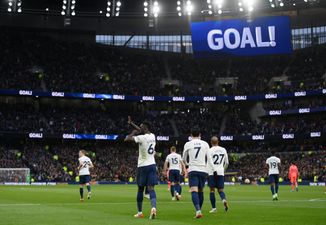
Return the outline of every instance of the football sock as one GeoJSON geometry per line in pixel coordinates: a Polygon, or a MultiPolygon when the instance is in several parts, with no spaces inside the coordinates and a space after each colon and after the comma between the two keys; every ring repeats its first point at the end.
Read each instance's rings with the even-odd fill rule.
{"type": "Polygon", "coordinates": [[[199,201],[200,207],[201,210],[204,200],[204,193],[202,192],[198,192],[199,201]]]}
{"type": "Polygon", "coordinates": [[[171,185],[170,190],[172,198],[173,197],[174,197],[175,186],[173,185],[171,185]]]}
{"type": "Polygon", "coordinates": [[[175,190],[179,195],[180,193],[180,185],[179,184],[175,184],[175,190]]]}
{"type": "Polygon", "coordinates": [[[87,187],[88,192],[91,192],[91,186],[89,185],[85,186],[87,187]]]}
{"type": "Polygon", "coordinates": [[[216,208],[216,202],[215,193],[214,192],[210,192],[210,200],[212,207],[212,208],[216,208]]]}
{"type": "Polygon", "coordinates": [[[155,190],[150,190],[149,192],[151,204],[152,208],[156,208],[156,194],[155,190]]]}
{"type": "Polygon", "coordinates": [[[223,191],[219,192],[219,193],[221,200],[225,200],[226,199],[226,195],[225,195],[224,191],[223,191]]]}
{"type": "Polygon", "coordinates": [[[193,204],[196,210],[197,211],[201,210],[200,209],[199,200],[198,192],[191,192],[193,204]]]}
{"type": "Polygon", "coordinates": [[[83,194],[84,190],[81,186],[80,188],[79,192],[80,190],[80,194],[81,200],[83,198],[83,194]]]}
{"type": "Polygon", "coordinates": [[[275,194],[274,187],[274,185],[271,185],[270,188],[273,195],[275,194]]]}
{"type": "Polygon", "coordinates": [[[279,186],[278,184],[275,184],[275,192],[277,195],[279,186]]]}
{"type": "Polygon", "coordinates": [[[182,192],[182,187],[179,183],[178,186],[179,191],[178,192],[180,196],[182,192]]]}
{"type": "Polygon", "coordinates": [[[142,212],[142,208],[143,196],[143,191],[138,191],[137,196],[137,204],[138,212],[142,212]]]}

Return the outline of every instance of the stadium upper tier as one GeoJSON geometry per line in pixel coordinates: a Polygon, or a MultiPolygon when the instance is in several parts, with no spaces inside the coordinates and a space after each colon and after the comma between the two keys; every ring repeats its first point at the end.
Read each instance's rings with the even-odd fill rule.
{"type": "Polygon", "coordinates": [[[19,33],[2,32],[0,36],[1,40],[0,49],[0,72],[2,80],[0,84],[0,89],[9,89],[57,92],[110,93],[123,95],[162,96],[207,96],[240,95],[321,89],[326,87],[325,76],[326,66],[324,62],[326,55],[326,46],[319,46],[295,52],[293,56],[270,56],[255,58],[234,58],[228,57],[215,60],[194,60],[191,56],[176,54],[167,54],[133,50],[112,48],[100,45],[58,41],[42,36],[19,33]]]}

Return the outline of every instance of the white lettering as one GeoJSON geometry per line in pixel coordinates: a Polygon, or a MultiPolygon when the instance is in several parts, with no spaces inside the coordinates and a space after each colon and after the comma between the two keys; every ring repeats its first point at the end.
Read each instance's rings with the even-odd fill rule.
{"type": "Polygon", "coordinates": [[[175,101],[185,101],[185,97],[173,97],[172,100],[175,101]]]}
{"type": "Polygon", "coordinates": [[[216,101],[216,97],[214,96],[205,96],[204,98],[203,96],[203,101],[216,101]]]}
{"type": "Polygon", "coordinates": [[[249,27],[245,27],[243,30],[243,34],[241,42],[240,48],[245,48],[247,44],[249,44],[251,48],[255,48],[256,46],[251,32],[249,27]]]}
{"type": "Polygon", "coordinates": [[[252,140],[264,140],[264,135],[252,135],[252,140]]]}
{"type": "Polygon", "coordinates": [[[157,141],[169,141],[169,136],[157,136],[157,141]]]}
{"type": "Polygon", "coordinates": [[[41,138],[39,139],[43,138],[43,133],[29,133],[29,138],[41,138]]]}
{"type": "Polygon", "coordinates": [[[276,99],[278,97],[277,94],[265,94],[265,99],[276,99]]]}
{"type": "Polygon", "coordinates": [[[209,46],[212,50],[220,50],[224,48],[224,45],[223,38],[221,37],[218,38],[213,36],[218,35],[222,35],[222,31],[220,30],[212,30],[208,33],[207,37],[207,41],[209,46]]]}
{"type": "Polygon", "coordinates": [[[310,135],[310,137],[321,137],[321,132],[311,132],[310,135]]]}
{"type": "Polygon", "coordinates": [[[306,92],[305,91],[301,91],[299,92],[295,92],[294,95],[295,97],[306,96],[306,92]]]}
{"type": "Polygon", "coordinates": [[[294,139],[294,134],[283,134],[282,137],[284,139],[294,139]]]}
{"type": "Polygon", "coordinates": [[[32,95],[32,91],[24,90],[19,90],[19,95],[26,95],[31,96],[32,95]]]}
{"type": "Polygon", "coordinates": [[[269,115],[281,115],[282,113],[282,111],[280,110],[271,110],[270,112],[269,110],[269,115]]]}
{"type": "Polygon", "coordinates": [[[227,29],[224,34],[224,38],[225,46],[230,49],[235,49],[239,47],[241,41],[239,32],[235,29],[231,28],[229,29],[227,29]],[[234,36],[234,43],[231,43],[230,37],[232,33],[234,36]]]}
{"type": "Polygon", "coordinates": [[[256,38],[257,46],[260,47],[269,47],[270,45],[270,41],[266,42],[263,42],[262,40],[262,36],[261,27],[257,27],[255,28],[256,34],[256,38]]]}
{"type": "Polygon", "coordinates": [[[63,139],[76,139],[75,134],[63,134],[63,139]]]}
{"type": "Polygon", "coordinates": [[[246,100],[247,98],[247,96],[235,96],[234,99],[237,100],[246,100]]]}
{"type": "Polygon", "coordinates": [[[54,97],[64,97],[64,92],[53,92],[50,94],[54,97]]]}
{"type": "Polygon", "coordinates": [[[124,100],[125,98],[125,96],[123,95],[113,95],[113,99],[120,100],[124,100]]]}
{"type": "Polygon", "coordinates": [[[85,93],[83,93],[83,98],[95,98],[95,94],[85,93]]]}
{"type": "Polygon", "coordinates": [[[220,136],[220,140],[223,141],[233,141],[233,136],[220,136]]]}
{"type": "Polygon", "coordinates": [[[142,96],[142,100],[145,101],[154,101],[155,99],[155,97],[153,96],[142,96]]]}
{"type": "Polygon", "coordinates": [[[310,108],[300,108],[299,111],[299,113],[310,113],[310,108]]]}

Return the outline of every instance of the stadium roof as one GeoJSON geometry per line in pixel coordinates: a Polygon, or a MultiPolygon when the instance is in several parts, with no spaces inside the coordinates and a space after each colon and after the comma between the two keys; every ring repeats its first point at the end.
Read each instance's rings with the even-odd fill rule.
{"type": "Polygon", "coordinates": [[[0,0],[0,12],[8,12],[8,6],[9,2],[17,2],[21,1],[21,13],[43,13],[46,11],[47,13],[60,15],[61,14],[64,1],[68,2],[75,1],[75,16],[106,16],[108,1],[113,5],[115,5],[120,1],[121,3],[119,17],[144,17],[144,2],[148,2],[148,12],[152,11],[154,2],[157,1],[159,6],[159,17],[178,17],[177,3],[180,2],[180,12],[182,12],[182,16],[187,16],[187,5],[189,1],[192,6],[191,9],[191,16],[216,16],[220,14],[236,16],[250,12],[274,12],[294,10],[299,10],[317,7],[326,7],[325,1],[321,0],[178,0],[98,0],[16,0],[0,0]]]}

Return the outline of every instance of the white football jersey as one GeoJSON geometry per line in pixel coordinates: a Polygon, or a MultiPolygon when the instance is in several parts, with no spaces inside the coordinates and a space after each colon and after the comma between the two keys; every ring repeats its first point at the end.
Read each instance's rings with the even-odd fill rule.
{"type": "Polygon", "coordinates": [[[269,168],[269,175],[274,174],[279,174],[279,170],[278,167],[281,162],[281,161],[278,157],[272,156],[270,157],[266,160],[266,164],[268,164],[269,168]]]}
{"type": "Polygon", "coordinates": [[[213,175],[213,172],[216,171],[217,173],[217,175],[224,176],[224,172],[225,168],[229,163],[227,152],[225,148],[218,146],[214,146],[210,148],[210,153],[213,161],[214,167],[214,171],[212,170],[207,170],[209,171],[209,175],[213,175]]]}
{"type": "Polygon", "coordinates": [[[90,173],[89,168],[92,163],[90,158],[86,156],[83,156],[79,158],[79,162],[81,166],[82,164],[82,166],[79,171],[79,175],[81,176],[82,175],[90,175],[90,173]]]}
{"type": "Polygon", "coordinates": [[[169,154],[166,158],[166,162],[170,163],[169,164],[169,170],[178,170],[180,171],[181,166],[181,162],[182,158],[180,154],[174,153],[169,154]]]}
{"type": "Polygon", "coordinates": [[[147,134],[135,136],[133,137],[135,142],[139,144],[139,152],[138,163],[138,167],[141,167],[156,164],[155,161],[155,157],[154,159],[155,152],[156,138],[154,134],[150,133],[151,134],[147,134]]]}
{"type": "Polygon", "coordinates": [[[189,172],[194,171],[203,172],[208,173],[208,168],[214,171],[214,167],[212,159],[210,154],[209,153],[209,147],[208,143],[199,139],[194,138],[190,141],[187,142],[184,146],[183,157],[183,161],[189,165],[189,172]],[[206,160],[207,158],[207,162],[206,164],[206,160]]]}

